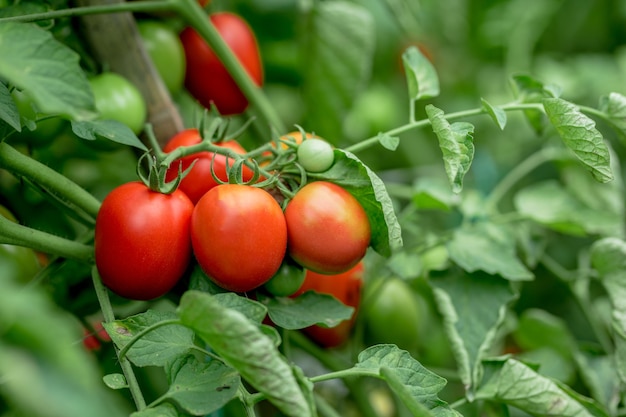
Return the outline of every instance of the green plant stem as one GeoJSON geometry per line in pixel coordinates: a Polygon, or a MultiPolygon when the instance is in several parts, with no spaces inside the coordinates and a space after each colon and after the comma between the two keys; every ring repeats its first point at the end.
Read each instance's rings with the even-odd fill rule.
{"type": "Polygon", "coordinates": [[[94,252],[92,246],[67,239],[15,223],[0,215],[0,243],[22,246],[31,248],[44,253],[51,254],[88,263],[93,262],[94,252]]]}
{"type": "Polygon", "coordinates": [[[105,5],[85,6],[62,9],[45,12],[20,15],[0,18],[0,23],[9,22],[17,22],[26,23],[54,19],[64,18],[94,14],[99,14],[119,12],[151,12],[172,10],[174,1],[170,0],[144,0],[146,1],[114,3],[105,5]]]}
{"type": "MultiPolygon", "coordinates": [[[[430,125],[430,119],[423,119],[416,121],[412,120],[408,123],[402,126],[390,130],[384,133],[390,136],[395,136],[412,130],[430,125]]],[[[444,114],[444,118],[447,120],[455,120],[480,115],[487,114],[487,110],[481,107],[452,113],[444,114]]],[[[514,102],[499,106],[503,111],[535,110],[543,111],[543,106],[539,103],[520,103],[514,102]]],[[[368,148],[379,143],[379,135],[366,139],[358,143],[345,148],[345,150],[354,153],[368,148]]]]}
{"type": "Polygon", "coordinates": [[[242,384],[240,384],[238,389],[239,393],[239,398],[243,405],[246,413],[246,417],[256,417],[256,413],[254,407],[256,403],[264,398],[264,396],[260,396],[256,394],[254,395],[250,394],[242,384]]]}
{"type": "Polygon", "coordinates": [[[21,153],[11,146],[4,142],[0,142],[0,167],[5,169],[18,177],[24,177],[37,184],[59,197],[70,202],[95,220],[100,207],[100,201],[81,187],[66,177],[47,166],[21,153]]]}
{"type": "Polygon", "coordinates": [[[196,0],[177,0],[174,2],[175,10],[188,24],[194,28],[197,32],[208,44],[224,65],[234,80],[246,97],[266,120],[270,126],[278,131],[282,132],[286,131],[286,127],[278,116],[275,109],[260,87],[255,83],[213,25],[207,17],[205,12],[196,0]]]}
{"type": "Polygon", "coordinates": [[[565,149],[553,147],[547,147],[541,149],[533,154],[517,165],[504,177],[500,181],[492,190],[486,201],[486,207],[487,211],[492,213],[496,211],[497,206],[503,197],[522,179],[532,171],[542,164],[552,160],[568,158],[572,158],[572,154],[565,149]]]}
{"type": "MultiPolygon", "coordinates": [[[[326,375],[332,375],[331,378],[344,377],[343,381],[353,397],[363,417],[379,417],[371,403],[368,395],[360,380],[354,377],[355,372],[352,370],[345,370],[351,366],[349,364],[316,345],[298,331],[289,332],[290,341],[317,359],[327,368],[333,372],[326,375]]],[[[318,381],[323,380],[324,376],[313,377],[318,381]]]]}
{"type": "MultiPolygon", "coordinates": [[[[115,317],[112,306],[110,302],[108,291],[102,282],[96,266],[93,266],[92,271],[92,278],[96,295],[98,299],[105,323],[111,323],[115,321],[115,317]]],[[[130,391],[136,406],[137,410],[141,410],[146,407],[146,403],[131,364],[125,357],[119,357],[119,349],[116,348],[118,355],[119,362],[127,382],[130,391]]]]}

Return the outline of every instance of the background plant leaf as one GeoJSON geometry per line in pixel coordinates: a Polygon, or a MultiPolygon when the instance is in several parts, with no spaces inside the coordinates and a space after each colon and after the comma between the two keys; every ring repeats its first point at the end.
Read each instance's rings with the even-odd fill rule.
{"type": "Polygon", "coordinates": [[[402,53],[402,60],[407,82],[409,98],[414,101],[422,99],[427,99],[436,97],[440,94],[439,81],[436,70],[428,58],[415,46],[410,46],[402,53]]]}
{"type": "Polygon", "coordinates": [[[566,146],[572,150],[577,157],[589,170],[594,178],[603,183],[613,180],[613,176],[610,165],[610,156],[608,148],[604,141],[603,135],[595,128],[595,122],[584,114],[573,104],[559,98],[544,98],[543,105],[549,120],[556,130],[566,146]]]}
{"type": "Polygon", "coordinates": [[[75,120],[91,119],[96,115],[93,95],[86,76],[79,64],[80,56],[70,48],[55,39],[50,32],[43,29],[35,24],[7,22],[0,24],[0,56],[12,58],[0,60],[0,77],[23,90],[28,92],[42,113],[63,115],[75,120]]]}
{"type": "Polygon", "coordinates": [[[301,329],[316,324],[331,327],[338,325],[341,321],[350,319],[353,313],[354,309],[345,305],[331,295],[317,293],[313,291],[308,291],[303,294],[295,298],[268,297],[262,298],[262,302],[266,305],[270,319],[278,326],[287,329],[301,329]]]}
{"type": "Polygon", "coordinates": [[[273,340],[260,331],[258,326],[251,322],[241,313],[233,309],[225,308],[210,294],[196,291],[187,291],[181,299],[178,311],[182,323],[195,331],[227,365],[237,370],[246,381],[263,394],[282,412],[291,417],[311,417],[312,412],[291,368],[277,350],[273,340]]]}
{"type": "Polygon", "coordinates": [[[92,121],[72,121],[71,126],[75,135],[83,139],[90,140],[107,140],[125,145],[132,146],[147,152],[147,148],[134,133],[129,127],[122,123],[114,120],[94,120],[92,121]]]}

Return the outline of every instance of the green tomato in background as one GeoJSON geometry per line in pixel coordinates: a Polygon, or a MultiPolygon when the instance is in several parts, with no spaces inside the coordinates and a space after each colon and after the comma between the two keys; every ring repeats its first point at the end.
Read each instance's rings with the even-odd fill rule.
{"type": "Polygon", "coordinates": [[[138,21],[138,28],[144,43],[145,48],[152,60],[158,72],[165,84],[171,94],[177,94],[182,88],[184,80],[186,67],[185,52],[182,43],[177,34],[167,24],[154,20],[138,21]]]}
{"type": "Polygon", "coordinates": [[[11,94],[22,119],[23,131],[16,135],[17,138],[33,146],[42,146],[49,143],[62,133],[68,122],[61,117],[48,115],[38,112],[35,104],[32,98],[28,93],[14,89],[11,94]],[[30,126],[24,126],[24,121],[34,123],[30,126]],[[34,127],[34,130],[30,130],[29,127],[34,127]]]}
{"type": "Polygon", "coordinates": [[[93,77],[89,80],[94,96],[96,109],[99,113],[99,118],[105,120],[115,120],[128,126],[135,134],[139,134],[143,130],[147,117],[147,106],[144,98],[137,87],[124,77],[118,74],[110,72],[106,72],[93,77]]]}
{"type": "Polygon", "coordinates": [[[389,278],[382,280],[376,281],[366,289],[365,303],[363,312],[364,322],[364,336],[367,344],[389,343],[411,352],[415,352],[419,345],[420,329],[423,314],[419,301],[418,294],[403,280],[396,278],[389,278]]]}
{"type": "Polygon", "coordinates": [[[280,297],[285,297],[293,295],[302,285],[305,279],[306,273],[305,269],[294,261],[287,257],[283,261],[279,269],[273,277],[264,284],[264,288],[272,295],[280,297]]]}
{"type": "MultiPolygon", "coordinates": [[[[0,277],[14,281],[24,283],[30,281],[41,268],[40,264],[34,251],[29,248],[7,244],[0,244],[0,277]]],[[[15,217],[11,214],[9,210],[3,206],[0,206],[0,215],[12,221],[16,221],[15,217]]]]}

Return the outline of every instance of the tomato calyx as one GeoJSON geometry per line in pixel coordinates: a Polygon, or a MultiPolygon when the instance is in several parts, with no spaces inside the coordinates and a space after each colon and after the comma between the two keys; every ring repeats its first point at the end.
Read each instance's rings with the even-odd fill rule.
{"type": "Polygon", "coordinates": [[[164,194],[171,194],[178,189],[179,184],[182,180],[193,167],[195,160],[184,172],[182,169],[182,165],[179,166],[178,174],[173,181],[166,181],[166,176],[167,170],[162,167],[157,161],[157,157],[146,152],[139,159],[137,166],[137,175],[141,180],[150,190],[164,194]],[[147,166],[147,173],[142,170],[142,164],[145,159],[147,166]]]}

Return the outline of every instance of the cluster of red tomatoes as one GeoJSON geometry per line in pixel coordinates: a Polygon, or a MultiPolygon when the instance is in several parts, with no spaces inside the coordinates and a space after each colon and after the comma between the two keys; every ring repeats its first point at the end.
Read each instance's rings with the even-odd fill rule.
{"type": "MultiPolygon", "coordinates": [[[[354,196],[337,184],[322,180],[305,183],[282,206],[275,197],[276,193],[258,186],[248,184],[255,172],[244,164],[241,174],[242,183],[228,183],[228,172],[233,161],[218,153],[200,152],[179,159],[170,165],[166,177],[173,180],[180,169],[191,168],[173,193],[167,194],[152,190],[141,181],[124,184],[111,191],[104,200],[96,221],[95,236],[95,253],[98,269],[104,283],[117,294],[131,299],[152,299],[167,293],[185,273],[191,261],[195,260],[209,277],[222,288],[236,292],[247,292],[267,284],[267,289],[275,295],[287,296],[297,292],[305,276],[288,286],[280,277],[288,267],[323,274],[339,274],[354,268],[364,256],[370,241],[370,224],[365,210],[354,196]]],[[[189,129],[178,134],[165,146],[164,151],[171,152],[179,147],[198,144],[203,140],[197,130],[189,129]]],[[[319,164],[318,156],[297,152],[299,161],[305,166],[319,164]]],[[[236,140],[217,143],[240,154],[246,152],[236,140]]],[[[295,146],[306,148],[307,142],[316,143],[312,137],[295,146]]]]}

